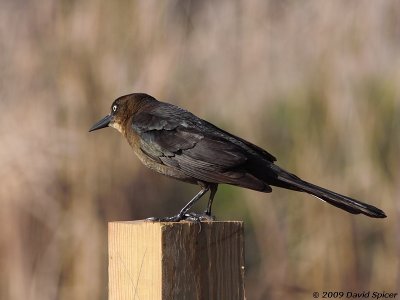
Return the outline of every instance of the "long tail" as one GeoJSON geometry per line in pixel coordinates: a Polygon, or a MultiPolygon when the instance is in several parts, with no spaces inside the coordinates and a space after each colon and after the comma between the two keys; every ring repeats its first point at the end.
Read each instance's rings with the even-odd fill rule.
{"type": "Polygon", "coordinates": [[[315,196],[320,199],[325,201],[330,204],[346,211],[353,214],[363,214],[375,218],[385,218],[386,214],[381,210],[373,206],[343,195],[334,192],[326,189],[307,182],[301,179],[295,175],[288,172],[275,165],[274,166],[275,171],[278,176],[277,179],[278,179],[277,184],[274,185],[299,191],[305,192],[315,196]]]}

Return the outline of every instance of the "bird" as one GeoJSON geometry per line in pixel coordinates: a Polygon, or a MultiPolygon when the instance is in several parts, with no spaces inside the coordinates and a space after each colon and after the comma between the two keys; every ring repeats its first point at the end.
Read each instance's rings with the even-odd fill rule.
{"type": "Polygon", "coordinates": [[[145,93],[132,93],[118,98],[112,103],[110,113],[92,126],[89,132],[108,127],[118,130],[126,139],[141,162],[150,169],[156,172],[178,180],[200,186],[200,191],[175,215],[171,217],[153,218],[148,219],[169,222],[178,222],[182,220],[212,220],[212,204],[219,184],[226,184],[266,193],[272,192],[272,187],[276,187],[310,194],[336,207],[353,214],[361,214],[374,218],[386,218],[385,213],[378,208],[311,183],[306,181],[278,166],[274,156],[262,148],[242,138],[228,132],[178,106],[160,101],[145,93]],[[208,192],[210,192],[206,209],[203,213],[188,213],[192,206],[208,192]]]}

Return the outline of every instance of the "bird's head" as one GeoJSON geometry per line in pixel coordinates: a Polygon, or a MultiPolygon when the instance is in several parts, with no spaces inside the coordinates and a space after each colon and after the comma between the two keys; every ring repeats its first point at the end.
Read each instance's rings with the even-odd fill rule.
{"type": "Polygon", "coordinates": [[[154,100],[154,98],[146,94],[134,93],[117,98],[111,105],[110,113],[106,116],[93,125],[89,130],[89,132],[93,131],[107,127],[112,127],[118,130],[119,132],[124,133],[125,127],[129,119],[143,107],[147,102],[154,100]]]}

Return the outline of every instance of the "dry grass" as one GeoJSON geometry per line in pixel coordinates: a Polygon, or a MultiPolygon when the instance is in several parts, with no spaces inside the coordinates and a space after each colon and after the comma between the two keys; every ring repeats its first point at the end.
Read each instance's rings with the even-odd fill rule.
{"type": "Polygon", "coordinates": [[[400,7],[397,1],[227,1],[127,1],[118,5],[111,1],[47,1],[29,3],[22,1],[0,1],[0,101],[2,114],[0,120],[0,202],[0,299],[106,299],[106,221],[174,214],[197,189],[159,176],[143,168],[120,136],[112,129],[89,135],[86,130],[105,113],[115,97],[135,91],[147,92],[161,99],[180,105],[209,120],[264,147],[277,156],[281,165],[316,183],[374,204],[388,212],[387,220],[375,220],[347,214],[304,195],[277,190],[269,195],[227,187],[220,188],[214,212],[222,218],[244,219],[247,224],[247,299],[310,299],[313,290],[350,291],[377,290],[396,291],[400,285],[400,244],[399,229],[400,165],[398,157],[400,148],[400,7]]]}

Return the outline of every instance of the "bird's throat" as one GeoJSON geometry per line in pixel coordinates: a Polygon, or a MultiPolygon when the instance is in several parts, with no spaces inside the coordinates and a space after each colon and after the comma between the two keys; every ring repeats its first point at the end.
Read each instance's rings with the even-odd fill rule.
{"type": "Polygon", "coordinates": [[[113,122],[112,124],[111,122],[109,126],[112,127],[117,130],[121,133],[124,134],[124,130],[123,128],[119,123],[113,122]]]}

